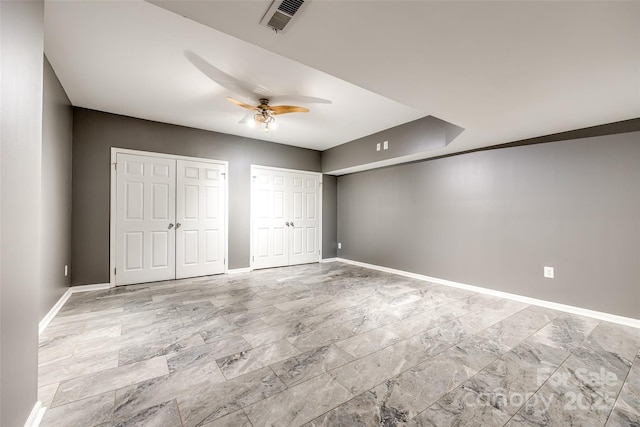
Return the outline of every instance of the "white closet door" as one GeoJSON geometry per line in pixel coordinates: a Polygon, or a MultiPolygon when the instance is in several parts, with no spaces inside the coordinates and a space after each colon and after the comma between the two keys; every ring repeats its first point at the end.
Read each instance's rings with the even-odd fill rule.
{"type": "Polygon", "coordinates": [[[290,247],[289,265],[318,262],[319,258],[320,221],[319,216],[320,181],[318,175],[313,174],[292,173],[290,177],[292,185],[291,194],[290,229],[289,233],[290,247]]]}
{"type": "Polygon", "coordinates": [[[117,158],[117,207],[116,230],[116,284],[121,285],[174,279],[175,275],[175,233],[173,227],[175,220],[175,160],[118,153],[117,158]]]}
{"type": "Polygon", "coordinates": [[[319,174],[264,168],[253,166],[252,171],[252,265],[254,269],[318,262],[320,258],[320,203],[321,191],[319,174]]]}
{"type": "Polygon", "coordinates": [[[177,165],[176,255],[176,279],[182,278],[225,273],[225,203],[226,197],[225,192],[226,166],[219,164],[178,160],[177,165]]]}
{"type": "Polygon", "coordinates": [[[288,265],[289,242],[288,233],[288,228],[285,224],[288,220],[287,216],[290,209],[290,200],[287,196],[290,191],[290,180],[286,178],[288,173],[266,169],[253,168],[252,186],[253,254],[253,268],[264,268],[288,265]]]}

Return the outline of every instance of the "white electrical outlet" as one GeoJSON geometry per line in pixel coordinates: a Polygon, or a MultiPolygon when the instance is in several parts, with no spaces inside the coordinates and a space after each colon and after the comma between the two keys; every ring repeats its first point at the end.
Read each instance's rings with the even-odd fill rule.
{"type": "Polygon", "coordinates": [[[377,143],[376,147],[376,151],[380,151],[381,149],[381,144],[379,143],[377,143]]]}
{"type": "Polygon", "coordinates": [[[340,243],[338,243],[338,249],[341,249],[342,248],[342,244],[340,243]]]}
{"type": "Polygon", "coordinates": [[[545,278],[549,278],[553,279],[554,277],[554,269],[553,267],[545,266],[543,272],[545,278]]]}
{"type": "Polygon", "coordinates": [[[388,140],[386,141],[384,141],[383,145],[383,149],[386,150],[388,149],[388,140]]]}
{"type": "Polygon", "coordinates": [[[64,268],[64,274],[66,278],[68,275],[68,265],[65,265],[64,268]]]}

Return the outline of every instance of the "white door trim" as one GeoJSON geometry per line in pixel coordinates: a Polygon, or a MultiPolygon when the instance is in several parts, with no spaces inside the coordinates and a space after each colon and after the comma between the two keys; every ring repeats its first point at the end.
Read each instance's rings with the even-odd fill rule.
{"type": "Polygon", "coordinates": [[[110,238],[109,283],[111,287],[115,287],[115,276],[114,272],[116,265],[116,222],[117,212],[116,199],[117,179],[116,168],[117,154],[128,154],[152,157],[167,158],[177,160],[182,160],[203,162],[224,165],[226,170],[227,176],[224,183],[225,189],[225,251],[224,256],[226,260],[225,267],[225,274],[228,270],[229,261],[228,254],[228,234],[229,229],[228,220],[228,193],[229,172],[228,161],[168,154],[121,148],[111,146],[110,169],[111,178],[110,183],[110,238]]]}
{"type": "Polygon", "coordinates": [[[251,164],[249,177],[248,177],[250,185],[250,221],[249,225],[250,229],[250,252],[249,263],[250,261],[249,271],[254,271],[254,243],[253,220],[253,214],[254,210],[253,201],[253,177],[255,168],[284,172],[299,173],[308,174],[317,176],[320,184],[319,199],[319,204],[318,208],[319,212],[319,249],[318,262],[322,262],[322,243],[323,239],[322,218],[323,182],[323,174],[319,172],[300,170],[285,168],[274,167],[251,164]]]}

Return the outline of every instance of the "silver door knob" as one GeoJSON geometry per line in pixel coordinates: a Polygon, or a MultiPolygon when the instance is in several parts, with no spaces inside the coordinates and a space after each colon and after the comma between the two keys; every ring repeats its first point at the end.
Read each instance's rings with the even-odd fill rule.
{"type": "Polygon", "coordinates": [[[294,225],[294,223],[292,222],[290,224],[292,228],[294,225]]]}
{"type": "Polygon", "coordinates": [[[173,228],[174,224],[172,223],[171,222],[168,226],[168,230],[169,229],[173,228]]]}
{"type": "Polygon", "coordinates": [[[180,228],[181,227],[181,223],[177,223],[176,225],[176,229],[180,228]]]}
{"type": "Polygon", "coordinates": [[[288,228],[290,224],[289,223],[289,222],[286,222],[285,224],[288,228]]]}

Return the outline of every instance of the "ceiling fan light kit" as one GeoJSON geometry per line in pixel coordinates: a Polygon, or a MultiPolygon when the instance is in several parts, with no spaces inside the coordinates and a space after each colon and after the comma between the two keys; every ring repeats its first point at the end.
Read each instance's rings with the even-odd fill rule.
{"type": "Polygon", "coordinates": [[[256,109],[260,111],[254,115],[254,122],[257,126],[264,125],[263,130],[267,134],[271,129],[275,128],[275,122],[274,111],[269,108],[267,99],[260,99],[260,105],[256,109]]]}
{"type": "Polygon", "coordinates": [[[231,97],[227,97],[227,100],[243,108],[258,112],[253,116],[255,125],[260,126],[264,125],[263,130],[267,133],[275,127],[275,115],[280,114],[284,114],[298,112],[310,112],[307,108],[296,106],[290,106],[286,105],[280,106],[269,106],[269,99],[265,98],[259,98],[259,105],[255,106],[250,105],[237,100],[231,97]]]}

